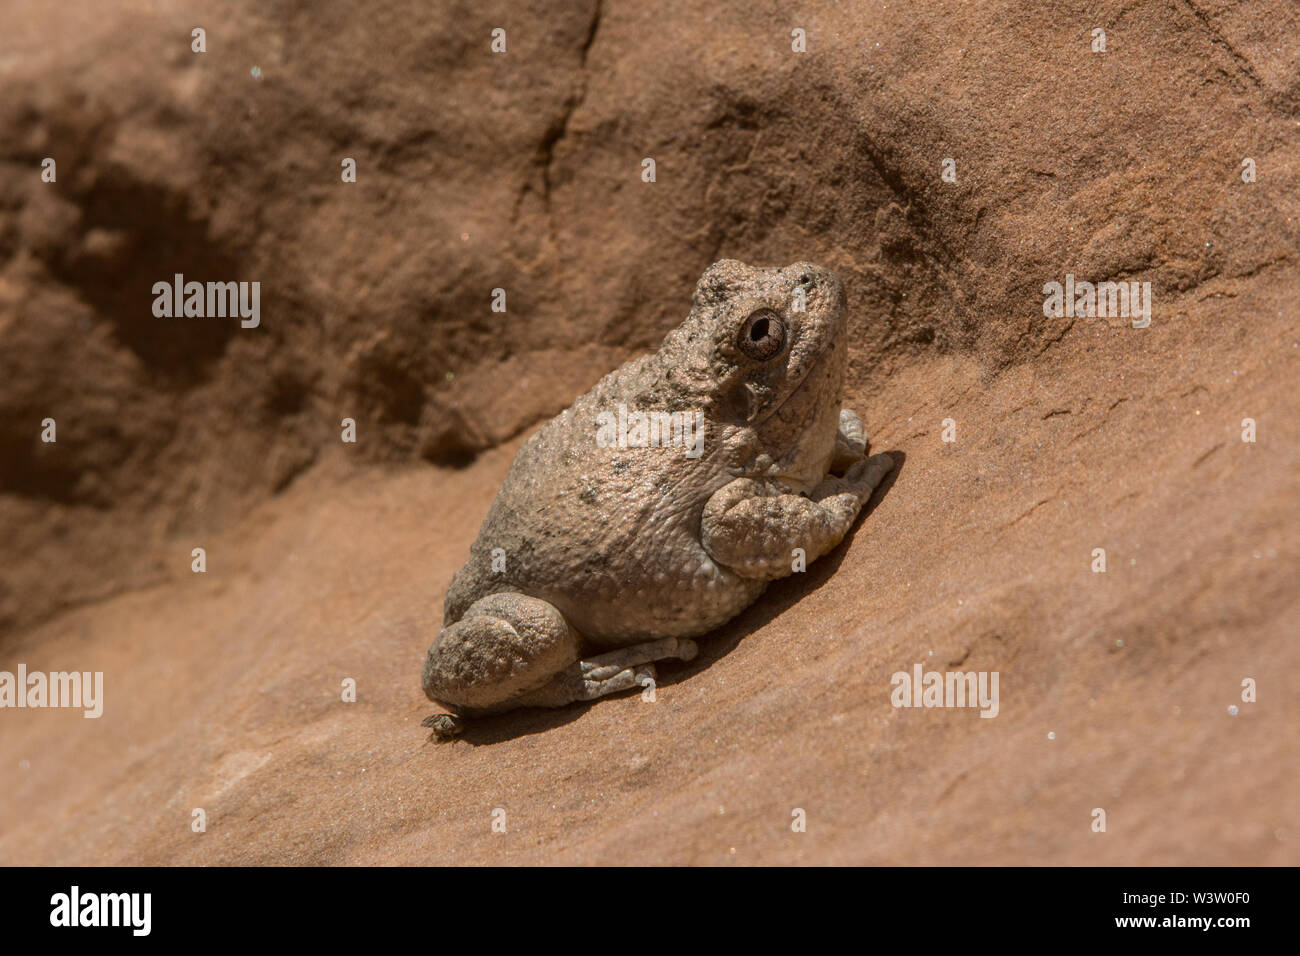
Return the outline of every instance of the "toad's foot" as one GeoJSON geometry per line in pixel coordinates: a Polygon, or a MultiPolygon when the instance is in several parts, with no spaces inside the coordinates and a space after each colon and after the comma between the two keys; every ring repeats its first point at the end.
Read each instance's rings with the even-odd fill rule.
{"type": "Polygon", "coordinates": [[[422,726],[431,729],[431,739],[447,740],[463,732],[464,728],[464,723],[462,719],[454,715],[446,713],[438,713],[426,717],[422,722],[422,726]]]}
{"type": "Polygon", "coordinates": [[[608,679],[626,668],[654,661],[673,658],[685,661],[693,660],[698,653],[698,646],[689,639],[667,638],[659,640],[625,647],[578,662],[582,675],[587,681],[608,679]]]}
{"type": "Polygon", "coordinates": [[[602,665],[591,662],[580,662],[558,675],[543,687],[520,696],[517,701],[518,706],[561,707],[574,702],[590,701],[615,693],[640,687],[653,686],[656,676],[654,664],[645,663],[619,669],[616,665],[602,665]],[[615,672],[603,677],[593,679],[587,675],[594,673],[607,674],[611,669],[615,672]],[[582,668],[588,664],[590,668],[585,674],[582,668]]]}
{"type": "Polygon", "coordinates": [[[617,649],[579,661],[554,678],[545,686],[520,696],[516,701],[519,706],[559,707],[575,702],[590,701],[626,690],[653,685],[657,675],[652,661],[669,659],[692,660],[699,652],[694,640],[676,638],[666,638],[617,649]]]}

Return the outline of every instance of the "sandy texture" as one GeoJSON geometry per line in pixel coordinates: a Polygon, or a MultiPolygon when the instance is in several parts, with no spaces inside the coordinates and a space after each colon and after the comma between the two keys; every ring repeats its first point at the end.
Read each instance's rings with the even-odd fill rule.
{"type": "Polygon", "coordinates": [[[839,4],[483,2],[120,4],[8,0],[0,37],[0,669],[104,671],[105,715],[0,710],[0,863],[1299,863],[1300,327],[1300,17],[1294,5],[1260,2],[839,4]],[[684,316],[696,277],[722,255],[767,265],[814,259],[842,275],[851,305],[848,404],[862,414],[875,451],[898,451],[903,464],[846,544],[705,640],[695,663],[664,669],[654,704],[633,695],[554,713],[534,711],[485,720],[451,745],[425,743],[419,661],[441,619],[443,596],[522,437],[621,361],[652,347],[684,316]],[[218,319],[155,320],[150,285],[172,276],[262,282],[262,327],[218,319]],[[1152,325],[1043,315],[1041,287],[1066,276],[1152,282],[1152,325]],[[925,667],[1000,672],[1001,713],[890,707],[890,675],[925,667]],[[339,442],[341,417],[357,419],[359,443],[339,442]],[[358,159],[358,182],[339,182],[342,157],[358,159]],[[207,549],[207,574],[190,573],[191,548],[207,549]],[[58,183],[40,182],[44,156],[58,159],[58,183]],[[208,53],[189,51],[194,26],[208,30],[208,53]],[[39,442],[44,417],[58,420],[58,443],[39,442]],[[509,35],[504,57],[487,48],[496,26],[509,35]],[[1089,52],[1093,27],[1107,30],[1107,53],[1089,52]],[[489,310],[496,287],[508,290],[508,314],[489,310]],[[808,53],[791,53],[793,28],[807,30],[808,53]],[[1093,548],[1107,549],[1107,573],[1092,573],[1093,548]],[[807,833],[790,832],[793,809],[807,811],[807,833]],[[657,182],[640,181],[645,156],[657,160],[657,182]]]}

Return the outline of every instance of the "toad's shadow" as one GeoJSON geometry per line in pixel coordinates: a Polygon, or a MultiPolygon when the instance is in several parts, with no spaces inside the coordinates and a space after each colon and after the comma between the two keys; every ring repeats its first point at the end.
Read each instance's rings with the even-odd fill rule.
{"type": "MultiPolygon", "coordinates": [[[[712,666],[732,650],[747,636],[765,625],[826,583],[840,566],[861,524],[891,490],[903,468],[907,456],[901,451],[890,451],[894,466],[877,487],[841,543],[829,553],[811,563],[806,571],[773,581],[757,601],[727,623],[697,639],[700,650],[699,656],[688,664],[671,660],[656,662],[657,686],[666,687],[688,679],[712,666]]],[[[578,719],[591,707],[600,704],[599,700],[555,709],[526,708],[488,717],[467,720],[463,734],[447,742],[463,741],[475,746],[492,744],[549,730],[578,719]]]]}

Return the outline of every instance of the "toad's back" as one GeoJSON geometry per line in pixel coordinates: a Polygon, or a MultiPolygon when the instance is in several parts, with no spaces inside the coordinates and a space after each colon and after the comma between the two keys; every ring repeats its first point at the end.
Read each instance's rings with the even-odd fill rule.
{"type": "Polygon", "coordinates": [[[618,415],[620,406],[633,411],[661,403],[662,397],[638,384],[658,381],[657,355],[640,358],[612,373],[534,435],[521,448],[473,544],[470,559],[453,580],[445,607],[445,623],[456,621],[473,601],[492,592],[517,591],[551,602],[579,632],[595,644],[615,645],[648,638],[702,634],[731,618],[763,592],[764,583],[743,578],[714,562],[700,543],[700,519],[709,497],[735,476],[707,421],[700,457],[689,457],[681,443],[647,447],[603,447],[597,440],[598,414],[618,415]]]}

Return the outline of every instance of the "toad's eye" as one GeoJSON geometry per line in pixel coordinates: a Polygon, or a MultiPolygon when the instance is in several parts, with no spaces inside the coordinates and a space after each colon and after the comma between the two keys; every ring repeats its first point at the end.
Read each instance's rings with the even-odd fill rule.
{"type": "Polygon", "coordinates": [[[781,353],[784,347],[786,338],[786,328],[780,317],[772,309],[758,309],[747,318],[740,332],[737,344],[741,352],[753,359],[760,361],[766,361],[781,353]]]}

